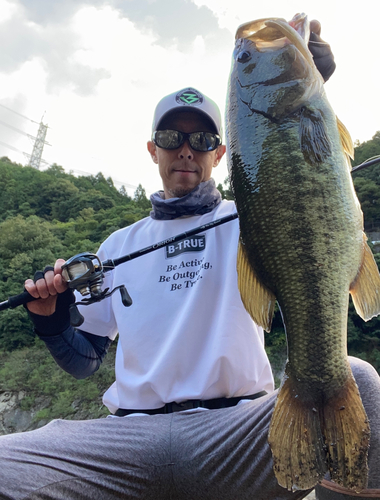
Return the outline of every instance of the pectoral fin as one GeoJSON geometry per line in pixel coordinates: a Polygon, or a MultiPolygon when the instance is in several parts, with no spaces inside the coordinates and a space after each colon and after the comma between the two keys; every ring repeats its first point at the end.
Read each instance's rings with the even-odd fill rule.
{"type": "Polygon", "coordinates": [[[363,320],[367,321],[380,313],[380,274],[372,252],[367,243],[367,238],[363,232],[363,246],[364,248],[362,264],[356,278],[350,288],[350,291],[356,311],[363,320]]]}
{"type": "Polygon", "coordinates": [[[237,264],[238,278],[238,286],[244,306],[253,319],[258,325],[263,327],[265,331],[269,332],[271,327],[272,320],[274,312],[275,300],[274,294],[258,279],[251,266],[246,255],[244,248],[239,241],[237,264]]]}
{"type": "Polygon", "coordinates": [[[300,125],[300,143],[302,152],[306,161],[313,166],[326,160],[331,154],[331,144],[329,139],[325,122],[319,110],[305,107],[301,112],[300,125]]]}

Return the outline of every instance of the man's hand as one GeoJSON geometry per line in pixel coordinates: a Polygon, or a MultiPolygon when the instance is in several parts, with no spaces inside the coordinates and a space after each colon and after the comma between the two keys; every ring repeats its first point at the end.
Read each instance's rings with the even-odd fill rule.
{"type": "Polygon", "coordinates": [[[323,40],[320,36],[321,30],[321,26],[320,22],[316,20],[312,20],[310,23],[310,36],[309,40],[308,47],[313,56],[314,62],[318,70],[321,74],[325,82],[328,80],[335,70],[336,66],[333,54],[330,45],[323,40]]]}
{"type": "Polygon", "coordinates": [[[25,281],[25,288],[34,298],[41,299],[27,303],[27,307],[29,311],[35,314],[43,316],[49,316],[55,312],[57,299],[57,294],[63,293],[69,287],[62,277],[62,266],[66,261],[62,259],[58,259],[55,264],[53,269],[50,267],[45,268],[44,272],[38,271],[35,274],[34,280],[30,279],[25,281]]]}
{"type": "Polygon", "coordinates": [[[312,32],[319,36],[320,36],[321,32],[321,25],[319,21],[317,20],[314,20],[310,21],[310,32],[312,32]]]}

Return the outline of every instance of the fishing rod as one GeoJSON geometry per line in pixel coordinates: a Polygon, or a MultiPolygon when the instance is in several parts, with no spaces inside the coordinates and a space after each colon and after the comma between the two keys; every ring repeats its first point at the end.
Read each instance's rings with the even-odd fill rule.
{"type": "MultiPolygon", "coordinates": [[[[80,253],[67,260],[62,267],[62,275],[70,288],[76,290],[85,298],[78,302],[70,306],[70,318],[72,326],[79,326],[83,323],[84,319],[77,309],[77,305],[89,305],[93,303],[98,302],[112,295],[116,290],[120,291],[122,303],[126,308],[132,304],[132,300],[127,291],[125,285],[118,286],[109,292],[109,288],[102,290],[101,287],[103,283],[104,273],[112,270],[116,267],[124,263],[135,259],[164,247],[170,243],[174,243],[208,230],[238,218],[238,213],[234,213],[164,240],[116,259],[111,259],[101,262],[97,255],[90,253],[80,253]]],[[[17,295],[10,297],[5,301],[0,303],[0,311],[8,309],[12,309],[38,299],[35,298],[26,291],[17,295]]]]}
{"type": "Polygon", "coordinates": [[[356,171],[360,170],[366,167],[374,165],[378,163],[380,163],[380,156],[376,157],[372,158],[374,159],[368,160],[357,166],[353,167],[351,171],[352,173],[356,171]]]}

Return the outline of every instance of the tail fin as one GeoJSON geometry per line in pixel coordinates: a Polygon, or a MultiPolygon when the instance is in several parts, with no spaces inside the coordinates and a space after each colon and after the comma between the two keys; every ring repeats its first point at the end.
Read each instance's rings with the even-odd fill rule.
{"type": "Polygon", "coordinates": [[[279,484],[291,491],[313,488],[324,476],[327,471],[326,455],[324,447],[324,439],[321,430],[319,410],[309,402],[304,402],[299,396],[291,378],[286,378],[280,389],[272,418],[269,433],[268,440],[272,450],[274,471],[279,484]]]}
{"type": "Polygon", "coordinates": [[[369,441],[369,425],[354,378],[350,377],[337,397],[333,398],[318,406],[308,401],[302,400],[297,391],[297,384],[290,378],[286,378],[279,392],[270,427],[268,439],[272,450],[275,475],[280,485],[292,491],[313,488],[324,476],[328,470],[331,475],[331,479],[341,485],[358,492],[367,486],[368,475],[367,456],[369,441]]]}
{"type": "Polygon", "coordinates": [[[367,487],[368,479],[368,467],[367,462],[370,433],[370,429],[368,419],[360,397],[359,390],[352,375],[335,399],[327,402],[324,407],[324,433],[326,437],[326,443],[329,469],[332,480],[342,486],[358,492],[367,487]]]}

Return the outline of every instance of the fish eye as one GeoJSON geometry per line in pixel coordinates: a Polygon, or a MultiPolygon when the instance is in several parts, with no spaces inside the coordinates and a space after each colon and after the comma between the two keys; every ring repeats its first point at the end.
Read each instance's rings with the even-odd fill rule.
{"type": "Polygon", "coordinates": [[[245,50],[238,54],[237,60],[242,63],[247,62],[251,57],[251,53],[245,50]]]}

